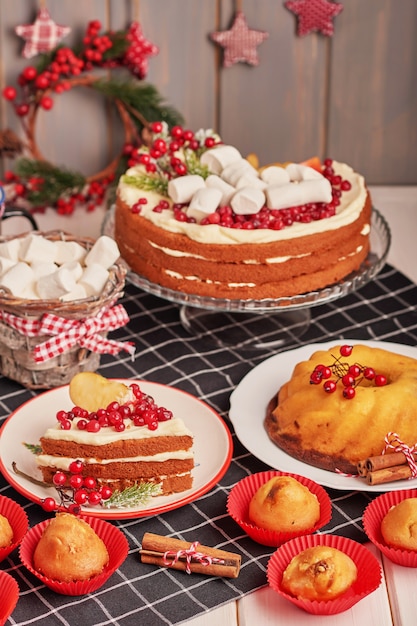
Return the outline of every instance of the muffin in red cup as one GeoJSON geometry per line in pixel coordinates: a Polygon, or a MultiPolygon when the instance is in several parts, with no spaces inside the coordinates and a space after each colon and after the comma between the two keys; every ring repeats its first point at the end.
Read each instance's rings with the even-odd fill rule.
{"type": "Polygon", "coordinates": [[[46,530],[51,520],[47,520],[38,524],[29,530],[20,546],[20,558],[24,566],[43,583],[55,592],[65,595],[75,596],[88,594],[100,588],[124,561],[128,553],[128,543],[124,534],[116,527],[110,523],[95,517],[81,516],[77,520],[87,523],[106,547],[108,554],[108,561],[99,573],[80,580],[68,580],[67,574],[64,579],[58,580],[58,576],[53,578],[46,575],[36,568],[34,556],[38,545],[46,530]]]}
{"type": "Polygon", "coordinates": [[[10,575],[0,570],[0,587],[1,591],[0,596],[0,626],[4,625],[14,610],[18,601],[19,595],[19,588],[15,579],[10,575]]]}
{"type": "Polygon", "coordinates": [[[9,497],[4,496],[0,496],[0,515],[4,518],[1,523],[6,525],[6,519],[12,530],[12,537],[10,541],[5,541],[5,545],[0,544],[0,562],[4,560],[21,542],[28,529],[28,519],[26,514],[22,507],[9,497]]]}
{"type": "Polygon", "coordinates": [[[227,502],[227,510],[229,514],[250,537],[256,542],[267,546],[276,547],[292,538],[306,534],[312,534],[327,524],[331,518],[331,501],[326,491],[319,485],[306,477],[273,470],[252,474],[237,483],[230,492],[227,502]],[[288,520],[277,526],[271,527],[269,523],[274,514],[269,502],[273,494],[283,498],[285,502],[276,502],[276,510],[288,516],[288,520]],[[267,505],[267,517],[263,516],[261,508],[255,502],[259,496],[265,500],[267,505]],[[299,521],[301,517],[309,512],[309,498],[316,512],[313,517],[306,515],[305,520],[299,521]],[[295,511],[291,512],[291,500],[295,511]],[[305,506],[301,502],[308,502],[305,506]],[[293,491],[294,486],[298,492],[293,491]],[[294,526],[293,521],[297,522],[294,526]]]}
{"type": "MultiPolygon", "coordinates": [[[[372,543],[388,558],[395,563],[407,567],[417,567],[417,550],[405,549],[391,546],[384,537],[381,528],[383,521],[386,516],[393,508],[407,500],[417,498],[417,490],[413,489],[407,489],[384,493],[374,499],[366,508],[363,517],[363,524],[365,532],[372,543]]],[[[397,531],[399,530],[397,523],[397,531]]]]}
{"type": "Polygon", "coordinates": [[[270,558],[267,568],[267,579],[271,588],[293,604],[309,613],[319,615],[333,615],[347,610],[379,587],[382,579],[381,569],[377,560],[374,556],[365,546],[347,538],[335,535],[317,534],[297,537],[280,546],[270,558]],[[344,592],[331,598],[323,600],[311,599],[305,597],[292,595],[284,587],[283,580],[284,574],[289,566],[298,555],[318,546],[327,546],[341,553],[351,561],[356,567],[356,576],[344,592]]]}

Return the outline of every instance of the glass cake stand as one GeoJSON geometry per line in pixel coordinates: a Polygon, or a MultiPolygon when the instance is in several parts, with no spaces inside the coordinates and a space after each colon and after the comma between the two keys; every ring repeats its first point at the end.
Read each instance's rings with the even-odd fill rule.
{"type": "Polygon", "coordinates": [[[370,253],[359,269],[339,282],[320,290],[289,297],[273,299],[245,300],[204,297],[177,291],[160,286],[133,272],[128,272],[127,279],[134,285],[149,293],[180,305],[179,314],[182,325],[188,332],[210,340],[221,346],[242,349],[257,350],[281,347],[304,334],[309,327],[311,319],[311,308],[320,305],[331,302],[357,290],[373,279],[385,264],[391,241],[391,232],[385,219],[374,207],[371,222],[370,253]]]}

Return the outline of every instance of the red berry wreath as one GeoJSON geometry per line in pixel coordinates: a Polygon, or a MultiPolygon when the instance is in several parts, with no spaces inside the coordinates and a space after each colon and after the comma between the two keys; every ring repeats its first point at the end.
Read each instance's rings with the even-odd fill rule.
{"type": "Polygon", "coordinates": [[[100,35],[101,23],[95,19],[89,23],[80,46],[75,50],[65,46],[59,46],[49,53],[41,55],[38,66],[26,66],[17,78],[18,89],[8,84],[3,91],[3,97],[13,105],[15,114],[20,118],[26,139],[24,144],[14,137],[10,130],[3,131],[0,138],[0,149],[8,156],[14,156],[23,149],[33,158],[23,157],[16,161],[14,171],[6,171],[3,183],[6,188],[6,202],[13,203],[25,200],[33,210],[41,210],[48,206],[55,207],[60,214],[72,213],[77,204],[84,204],[88,210],[92,210],[102,202],[109,187],[125,169],[127,156],[143,143],[143,130],[148,128],[151,121],[164,120],[170,127],[182,122],[182,116],[173,108],[162,103],[162,98],[154,86],[140,82],[145,78],[147,67],[147,57],[157,52],[157,48],[144,39],[139,23],[134,22],[127,31],[110,31],[100,35]],[[44,158],[37,144],[35,134],[38,109],[50,110],[54,106],[54,97],[80,85],[98,91],[111,100],[120,115],[124,129],[124,145],[122,151],[101,171],[87,177],[78,172],[72,172],[53,165],[44,158]],[[126,68],[132,77],[126,82],[96,76],[91,72],[98,68],[113,69],[126,68]]]}

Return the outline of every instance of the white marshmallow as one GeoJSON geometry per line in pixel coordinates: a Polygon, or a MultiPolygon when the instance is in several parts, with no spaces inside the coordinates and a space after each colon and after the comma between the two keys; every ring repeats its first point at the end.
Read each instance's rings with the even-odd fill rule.
{"type": "Polygon", "coordinates": [[[258,177],[258,171],[245,159],[241,159],[225,167],[223,171],[221,172],[221,176],[225,181],[234,186],[236,186],[236,183],[242,175],[251,173],[253,176],[258,177]]]}
{"type": "Polygon", "coordinates": [[[189,203],[191,200],[195,192],[199,189],[205,187],[204,177],[197,175],[186,175],[170,180],[168,184],[168,195],[170,196],[174,203],[181,204],[189,203]]]}
{"type": "Polygon", "coordinates": [[[116,241],[112,238],[106,235],[103,235],[97,239],[93,246],[89,251],[85,257],[84,262],[86,266],[98,264],[107,270],[119,258],[120,254],[116,241]]]}
{"type": "Polygon", "coordinates": [[[41,261],[35,261],[31,264],[34,274],[34,278],[36,282],[41,276],[43,276],[54,273],[59,267],[54,263],[41,261]]]}
{"type": "Polygon", "coordinates": [[[68,293],[63,295],[60,299],[62,301],[68,301],[84,299],[88,297],[87,292],[85,288],[82,284],[78,283],[77,283],[72,291],[68,293]]]}
{"type": "Polygon", "coordinates": [[[189,206],[187,209],[187,216],[192,217],[199,221],[209,214],[215,212],[222,198],[222,193],[219,189],[213,188],[205,187],[198,190],[193,196],[189,206]]]}
{"type": "Polygon", "coordinates": [[[28,284],[24,290],[22,296],[24,298],[30,300],[39,300],[39,296],[36,289],[36,282],[31,282],[33,283],[28,284]]]}
{"type": "Polygon", "coordinates": [[[54,243],[56,250],[56,255],[55,262],[59,265],[72,261],[82,261],[85,257],[88,251],[81,245],[75,241],[55,241],[54,243]]]}
{"type": "Polygon", "coordinates": [[[38,294],[41,299],[50,300],[55,300],[60,298],[65,294],[70,292],[74,289],[76,282],[71,272],[64,268],[60,267],[52,274],[41,276],[36,283],[36,289],[38,294]]]}
{"type": "Polygon", "coordinates": [[[67,269],[73,276],[76,283],[81,277],[83,273],[83,268],[81,265],[78,261],[73,261],[65,263],[60,267],[67,269]]]}
{"type": "Polygon", "coordinates": [[[279,209],[291,207],[313,202],[323,202],[327,203],[331,201],[332,197],[332,190],[330,182],[322,176],[320,180],[305,180],[298,183],[291,183],[284,185],[272,185],[267,187],[265,191],[268,208],[275,209],[279,209]]]}
{"type": "Polygon", "coordinates": [[[267,167],[262,171],[260,175],[261,179],[267,183],[268,185],[273,184],[284,184],[290,182],[290,177],[289,173],[286,168],[272,165],[267,167]]]}
{"type": "Polygon", "coordinates": [[[268,185],[264,181],[259,178],[254,176],[249,172],[248,174],[244,174],[237,180],[235,186],[237,190],[244,187],[251,187],[263,190],[268,185]]]}
{"type": "Polygon", "coordinates": [[[26,262],[19,262],[15,264],[2,276],[0,281],[2,286],[6,288],[14,295],[20,297],[24,297],[23,295],[26,288],[34,282],[34,274],[32,268],[26,262]]]}
{"type": "Polygon", "coordinates": [[[1,276],[14,266],[16,263],[16,261],[10,259],[5,257],[0,257],[0,276],[1,276]]]}
{"type": "Polygon", "coordinates": [[[239,215],[246,215],[258,213],[265,203],[265,196],[262,190],[251,187],[246,187],[237,191],[233,197],[231,202],[231,206],[235,213],[239,215]]]}
{"type": "Polygon", "coordinates": [[[37,261],[51,262],[55,262],[56,253],[56,249],[53,241],[45,238],[45,237],[33,234],[30,234],[21,240],[19,255],[20,260],[29,263],[37,261]]]}
{"type": "Polygon", "coordinates": [[[86,267],[81,278],[80,278],[79,282],[84,288],[88,296],[99,295],[102,291],[109,277],[109,272],[101,264],[93,263],[86,267]]]}
{"type": "Polygon", "coordinates": [[[238,150],[238,149],[233,146],[225,145],[218,145],[204,152],[201,157],[201,163],[208,166],[209,170],[215,174],[220,174],[225,167],[231,163],[238,161],[243,158],[238,150]]]}
{"type": "Polygon", "coordinates": [[[220,201],[220,206],[225,206],[229,204],[232,197],[236,191],[234,187],[225,181],[219,176],[213,174],[208,176],[205,182],[207,187],[219,189],[222,193],[222,197],[220,201]]]}
{"type": "Polygon", "coordinates": [[[0,255],[2,258],[6,258],[16,262],[19,260],[20,239],[12,239],[8,241],[0,243],[0,255]]]}
{"type": "Polygon", "coordinates": [[[302,164],[290,163],[285,168],[291,180],[299,182],[303,180],[312,180],[317,179],[324,178],[322,174],[313,168],[302,164]]]}

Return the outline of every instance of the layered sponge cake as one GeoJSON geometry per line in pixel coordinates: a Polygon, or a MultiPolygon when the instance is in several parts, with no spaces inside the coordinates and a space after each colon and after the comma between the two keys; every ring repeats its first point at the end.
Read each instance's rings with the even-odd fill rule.
{"type": "Polygon", "coordinates": [[[193,436],[180,417],[175,417],[169,409],[158,406],[153,398],[143,392],[136,383],[127,387],[123,402],[114,402],[96,411],[89,411],[77,406],[70,411],[58,411],[56,424],[46,430],[40,440],[42,451],[37,457],[37,462],[45,482],[52,483],[55,472],[62,471],[70,475],[70,466],[75,460],[83,463],[83,475],[95,478],[99,485],[106,485],[113,490],[122,491],[129,487],[143,483],[152,483],[160,486],[159,495],[181,492],[192,487],[192,470],[194,466],[193,436]]]}
{"type": "Polygon", "coordinates": [[[191,132],[176,127],[169,132],[163,124],[154,123],[151,143],[130,158],[130,169],[121,177],[118,185],[115,218],[115,237],[123,258],[134,272],[154,283],[176,291],[201,296],[232,299],[264,299],[292,296],[320,289],[339,281],[360,267],[368,256],[371,213],[371,201],[363,177],[346,164],[330,160],[321,163],[316,159],[303,163],[274,164],[263,168],[254,167],[234,146],[225,145],[214,131],[191,132]]]}

